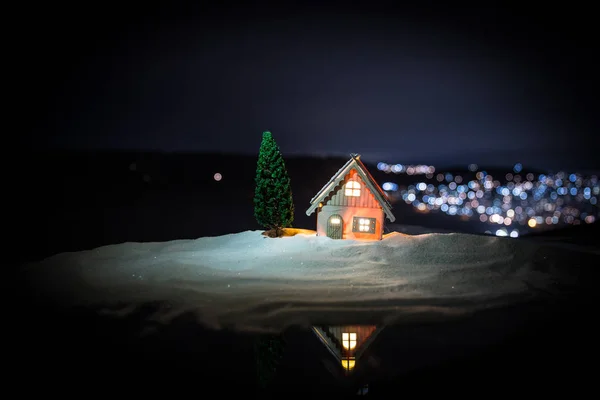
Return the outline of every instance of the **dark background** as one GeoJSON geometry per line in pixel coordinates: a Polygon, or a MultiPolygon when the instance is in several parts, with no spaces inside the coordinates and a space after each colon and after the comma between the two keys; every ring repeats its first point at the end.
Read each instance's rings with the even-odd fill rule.
{"type": "Polygon", "coordinates": [[[545,168],[598,169],[598,122],[594,115],[598,105],[597,44],[593,39],[594,13],[584,5],[505,6],[498,2],[447,5],[440,2],[409,4],[376,1],[365,3],[328,2],[326,6],[312,6],[291,2],[272,4],[253,2],[175,2],[163,5],[108,2],[94,5],[51,4],[16,10],[9,16],[14,28],[10,42],[18,52],[10,63],[17,68],[18,93],[13,102],[28,116],[19,123],[18,143],[21,149],[117,149],[163,151],[256,153],[262,131],[270,128],[285,155],[346,155],[351,152],[361,153],[366,160],[432,164],[475,163],[511,164],[520,161],[527,167],[545,168]]]}

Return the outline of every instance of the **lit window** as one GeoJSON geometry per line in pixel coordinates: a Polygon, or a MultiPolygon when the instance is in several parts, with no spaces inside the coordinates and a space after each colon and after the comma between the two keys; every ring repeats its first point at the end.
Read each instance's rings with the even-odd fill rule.
{"type": "Polygon", "coordinates": [[[331,218],[330,221],[331,224],[334,225],[338,225],[342,222],[341,221],[339,218],[331,218]]]}
{"type": "Polygon", "coordinates": [[[342,344],[345,349],[349,350],[353,350],[356,346],[357,338],[357,334],[355,333],[342,333],[342,344]]]}
{"type": "Polygon", "coordinates": [[[346,183],[345,188],[345,196],[354,197],[358,197],[360,196],[360,192],[361,186],[359,182],[355,181],[350,181],[346,183]]]}
{"type": "Polygon", "coordinates": [[[353,358],[349,358],[351,359],[343,359],[342,361],[342,365],[345,370],[352,370],[355,366],[355,359],[353,358]]]}
{"type": "Polygon", "coordinates": [[[371,233],[375,233],[376,219],[374,218],[354,217],[353,222],[353,232],[371,233]]]}

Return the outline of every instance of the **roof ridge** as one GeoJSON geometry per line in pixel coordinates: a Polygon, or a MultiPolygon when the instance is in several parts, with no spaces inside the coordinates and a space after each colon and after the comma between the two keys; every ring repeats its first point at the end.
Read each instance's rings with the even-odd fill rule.
{"type": "Polygon", "coordinates": [[[360,155],[356,153],[351,153],[351,158],[340,168],[311,200],[310,203],[311,205],[306,212],[307,215],[311,215],[314,212],[317,205],[317,200],[321,199],[326,191],[331,192],[334,186],[331,186],[337,181],[339,181],[342,174],[352,163],[356,163],[357,171],[366,178],[366,182],[376,199],[381,205],[385,211],[389,219],[393,222],[395,218],[391,212],[391,203],[389,202],[385,193],[376,181],[364,164],[360,159],[360,155]]]}

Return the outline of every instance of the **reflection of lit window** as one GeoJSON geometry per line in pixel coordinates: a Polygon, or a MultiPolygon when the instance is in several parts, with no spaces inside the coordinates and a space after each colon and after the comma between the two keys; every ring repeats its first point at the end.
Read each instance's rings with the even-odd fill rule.
{"type": "Polygon", "coordinates": [[[330,221],[331,224],[336,225],[340,224],[341,222],[342,221],[338,218],[332,218],[330,221]]]}
{"type": "Polygon", "coordinates": [[[351,358],[347,359],[343,359],[342,361],[342,365],[345,370],[350,370],[354,368],[355,366],[355,360],[354,358],[351,358]]]}
{"type": "Polygon", "coordinates": [[[359,197],[360,195],[360,190],[361,186],[359,182],[355,181],[350,181],[346,183],[345,188],[345,196],[355,197],[359,197]]]}
{"type": "Polygon", "coordinates": [[[348,350],[352,350],[356,347],[357,335],[356,333],[342,333],[342,344],[344,348],[348,350]]]}
{"type": "Polygon", "coordinates": [[[353,232],[373,233],[375,232],[376,218],[370,218],[354,217],[353,222],[353,232]]]}

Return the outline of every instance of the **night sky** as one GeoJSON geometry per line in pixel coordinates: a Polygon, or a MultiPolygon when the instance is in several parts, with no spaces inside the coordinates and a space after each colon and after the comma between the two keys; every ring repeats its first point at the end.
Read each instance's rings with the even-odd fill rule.
{"type": "Polygon", "coordinates": [[[465,8],[434,5],[421,9],[370,3],[368,7],[295,8],[284,4],[277,9],[223,2],[218,6],[124,6],[118,3],[103,2],[80,9],[71,6],[28,9],[15,20],[22,21],[14,40],[18,41],[21,96],[17,100],[29,115],[23,123],[22,145],[29,148],[116,149],[175,151],[218,151],[257,154],[262,130],[271,129],[284,155],[301,154],[323,155],[361,153],[367,161],[443,163],[512,163],[553,168],[600,168],[597,152],[599,146],[597,110],[598,66],[592,32],[594,12],[581,7],[572,11],[563,8],[503,9],[487,5],[465,8]]]}

